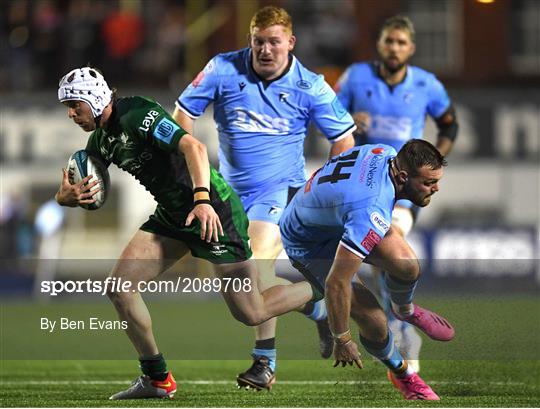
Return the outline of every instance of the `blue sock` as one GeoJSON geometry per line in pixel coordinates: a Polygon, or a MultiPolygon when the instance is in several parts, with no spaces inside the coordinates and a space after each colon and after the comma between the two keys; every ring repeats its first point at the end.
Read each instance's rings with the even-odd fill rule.
{"type": "Polygon", "coordinates": [[[325,301],[324,299],[323,299],[313,303],[313,309],[308,313],[305,312],[304,314],[308,318],[314,321],[320,321],[326,318],[327,318],[327,313],[325,301]]]}
{"type": "Polygon", "coordinates": [[[417,284],[417,280],[413,281],[406,281],[393,277],[389,273],[384,272],[384,281],[385,287],[389,294],[391,300],[394,304],[401,305],[411,304],[414,296],[414,292],[417,284]]]}
{"type": "Polygon", "coordinates": [[[277,352],[275,348],[273,349],[263,349],[253,348],[251,356],[255,359],[257,357],[264,356],[268,358],[269,360],[269,366],[275,374],[276,366],[277,352]]]}
{"type": "Polygon", "coordinates": [[[402,376],[405,374],[413,373],[408,368],[399,350],[395,345],[392,333],[388,329],[388,336],[387,340],[381,343],[368,340],[360,336],[360,340],[366,351],[378,359],[389,369],[398,376],[402,376]]]}

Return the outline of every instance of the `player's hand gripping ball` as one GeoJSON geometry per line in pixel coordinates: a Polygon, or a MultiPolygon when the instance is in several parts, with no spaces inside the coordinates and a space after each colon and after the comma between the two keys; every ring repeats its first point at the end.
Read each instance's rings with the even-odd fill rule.
{"type": "Polygon", "coordinates": [[[85,204],[80,204],[80,207],[89,210],[96,210],[103,206],[107,197],[110,185],[110,179],[106,164],[103,161],[84,150],[79,150],[71,155],[68,161],[67,166],[69,181],[72,184],[76,184],[89,175],[93,175],[92,179],[87,183],[90,183],[97,179],[100,190],[92,196],[95,200],[95,203],[85,204]]]}

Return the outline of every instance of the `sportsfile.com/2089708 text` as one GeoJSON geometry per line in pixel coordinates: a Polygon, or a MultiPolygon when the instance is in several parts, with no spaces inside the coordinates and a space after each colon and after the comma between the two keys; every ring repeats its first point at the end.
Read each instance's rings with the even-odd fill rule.
{"type": "Polygon", "coordinates": [[[66,281],[54,280],[41,281],[40,292],[52,296],[63,294],[84,293],[105,295],[111,292],[129,292],[152,293],[189,293],[248,292],[252,291],[251,278],[233,278],[229,277],[221,278],[199,278],[179,277],[175,280],[145,281],[134,282],[120,278],[113,277],[109,277],[104,280],[70,280],[66,281]]]}

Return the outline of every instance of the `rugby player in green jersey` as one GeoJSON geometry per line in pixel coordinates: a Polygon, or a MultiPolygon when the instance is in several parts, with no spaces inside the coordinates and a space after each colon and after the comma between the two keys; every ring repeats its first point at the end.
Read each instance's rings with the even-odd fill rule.
{"type": "MultiPolygon", "coordinates": [[[[70,71],[59,82],[58,98],[67,108],[69,118],[87,132],[91,132],[86,149],[109,165],[113,163],[135,177],[154,197],[158,203],[155,213],[142,225],[125,248],[111,273],[111,277],[137,283],[154,279],[189,252],[212,263],[216,276],[223,279],[249,280],[251,291],[221,291],[233,316],[247,325],[255,326],[273,317],[295,309],[311,300],[314,292],[306,281],[294,284],[274,286],[261,293],[258,289],[258,273],[248,241],[248,220],[238,197],[217,171],[210,166],[205,145],[184,131],[157,102],[143,97],[116,98],[99,71],[88,66],[70,71]]],[[[126,390],[113,395],[110,399],[157,398],[172,397],[176,390],[176,384],[154,339],[149,312],[139,292],[108,292],[121,320],[128,322],[127,334],[138,354],[143,374],[126,390]]],[[[73,207],[94,202],[93,196],[100,188],[95,181],[89,183],[91,175],[76,184],[70,184],[67,172],[64,168],[62,181],[55,198],[60,205],[73,207]]]]}

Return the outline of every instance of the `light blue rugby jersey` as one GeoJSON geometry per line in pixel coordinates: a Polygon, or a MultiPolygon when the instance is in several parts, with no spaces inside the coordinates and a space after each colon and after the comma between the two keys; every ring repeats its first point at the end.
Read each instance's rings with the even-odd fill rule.
{"type": "Polygon", "coordinates": [[[367,111],[371,117],[371,123],[365,142],[370,144],[381,143],[391,145],[398,151],[405,142],[411,139],[422,139],[426,115],[437,119],[450,107],[450,100],[444,87],[433,74],[414,66],[408,66],[406,76],[402,82],[392,87],[383,80],[378,73],[378,65],[374,63],[357,63],[350,66],[344,73],[337,84],[338,96],[345,108],[352,113],[367,111]]]}
{"type": "Polygon", "coordinates": [[[305,180],[303,145],[310,120],[314,121],[330,142],[335,142],[355,129],[354,122],[322,75],[318,75],[308,70],[293,56],[290,68],[283,76],[266,84],[256,75],[251,66],[251,51],[247,48],[238,51],[216,55],[178,98],[176,106],[192,118],[198,118],[210,103],[214,102],[214,116],[219,135],[219,153],[220,170],[226,179],[240,195],[269,187],[286,186],[300,186],[305,180]]]}
{"type": "Polygon", "coordinates": [[[309,255],[310,250],[319,248],[326,243],[338,242],[361,258],[366,257],[375,246],[384,236],[390,227],[391,215],[395,200],[395,189],[389,176],[389,160],[397,155],[395,149],[387,145],[359,145],[330,160],[309,179],[304,188],[298,191],[291,202],[286,208],[280,220],[281,235],[286,252],[309,255]]]}

